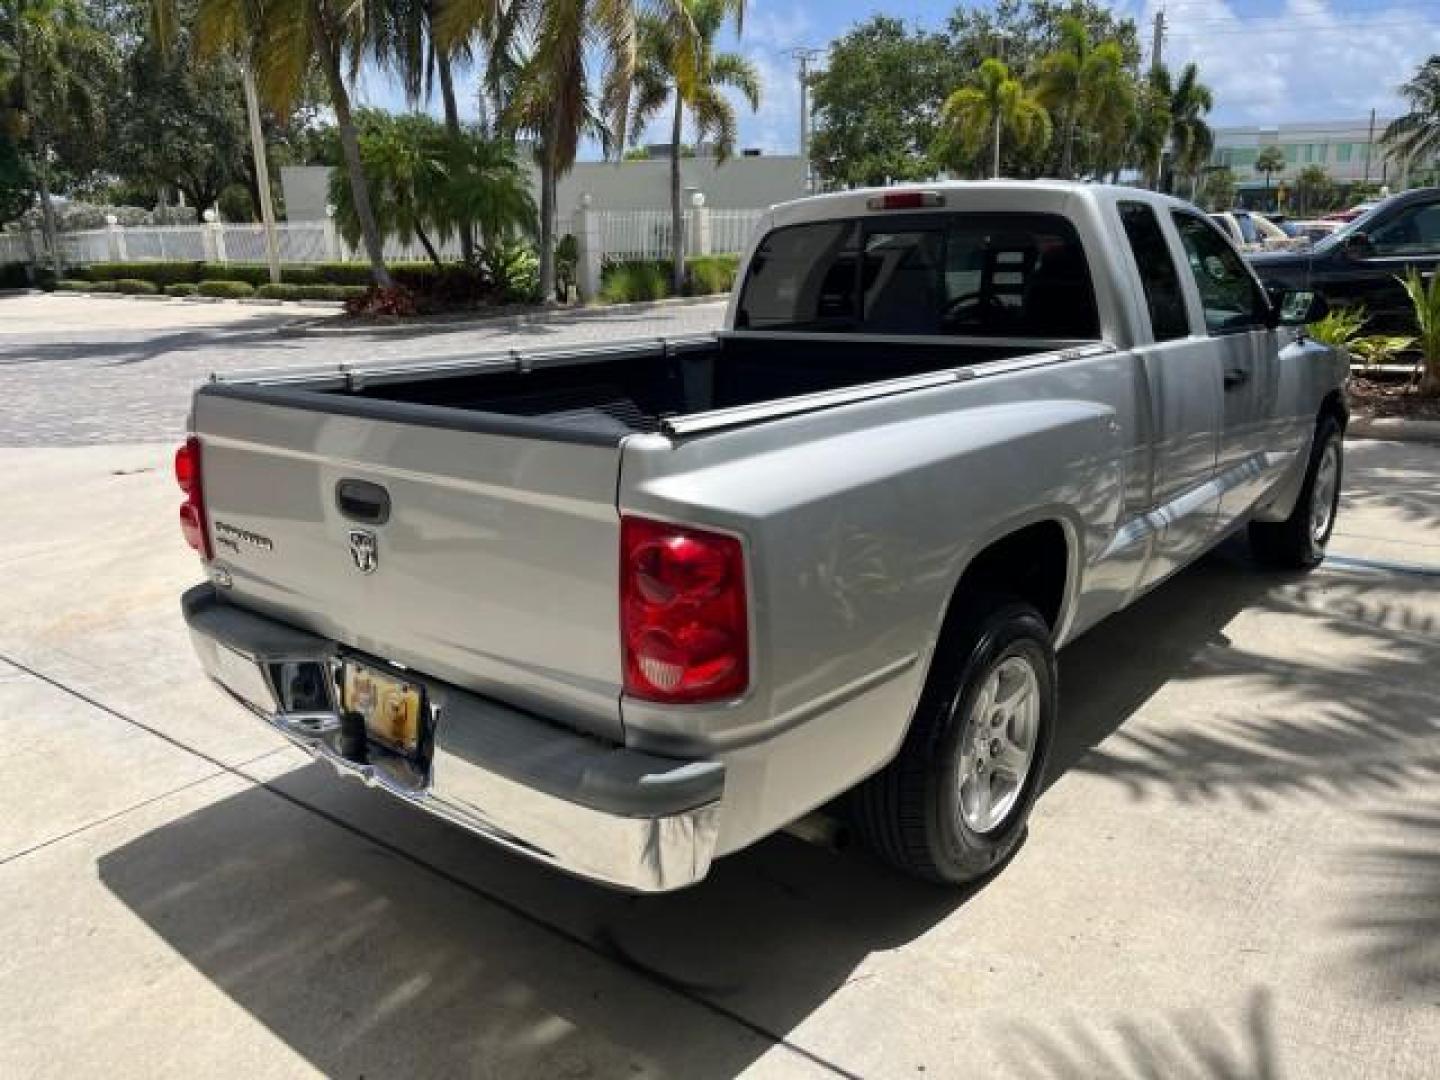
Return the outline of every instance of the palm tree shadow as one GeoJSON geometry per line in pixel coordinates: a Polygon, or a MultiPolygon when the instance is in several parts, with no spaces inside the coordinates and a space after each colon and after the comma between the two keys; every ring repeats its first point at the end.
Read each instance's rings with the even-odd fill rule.
{"type": "Polygon", "coordinates": [[[1034,1080],[1070,1080],[1081,1077],[1104,1077],[1108,1080],[1170,1080],[1179,1076],[1192,1080],[1276,1080],[1283,1075],[1274,1035],[1271,996],[1264,987],[1251,991],[1241,1021],[1231,1032],[1213,1015],[1197,1010],[1144,1022],[1131,1017],[1104,1031],[1074,1020],[1057,1032],[1045,1030],[1036,1025],[1021,1025],[1008,1045],[1016,1074],[1034,1080]]]}
{"type": "MultiPolygon", "coordinates": [[[[676,894],[633,898],[574,881],[508,855],[309,766],[199,809],[103,856],[99,875],[110,890],[169,945],[322,1072],[453,1073],[487,1067],[500,1074],[553,1075],[578,1056],[604,1076],[640,1065],[667,1074],[716,1078],[739,1073],[856,977],[870,954],[905,947],[954,913],[977,892],[936,889],[897,876],[857,851],[835,855],[780,835],[719,863],[701,886],[676,894]],[[408,1044],[428,1047],[425,1069],[394,1059],[396,1025],[402,1017],[408,1044]]],[[[1124,784],[1138,800],[1166,791],[1192,800],[1240,796],[1262,810],[1276,800],[1392,790],[1398,780],[1356,761],[1381,731],[1420,741],[1430,714],[1424,673],[1436,650],[1412,611],[1369,598],[1364,580],[1328,573],[1322,582],[1262,576],[1231,546],[1093,631],[1061,656],[1064,717],[1049,782],[1073,770],[1124,784]],[[1129,731],[1124,723],[1168,683],[1243,678],[1254,685],[1260,713],[1199,729],[1129,731]],[[1367,644],[1333,669],[1237,649],[1225,629],[1241,608],[1311,620],[1367,644]],[[1299,694],[1332,699],[1307,723],[1269,713],[1264,696],[1299,694]]],[[[1177,1075],[1165,1067],[1183,1053],[1217,1077],[1278,1075],[1263,1002],[1252,1006],[1248,1057],[1238,1056],[1210,1025],[1120,1029],[1124,1067],[1139,1076],[1177,1075]]],[[[1032,1075],[1102,1075],[1087,1066],[1065,1073],[1064,1064],[1120,1053],[1073,1032],[1030,1039],[1032,1075]]],[[[1390,950],[1435,924],[1411,919],[1376,936],[1390,950]]]]}

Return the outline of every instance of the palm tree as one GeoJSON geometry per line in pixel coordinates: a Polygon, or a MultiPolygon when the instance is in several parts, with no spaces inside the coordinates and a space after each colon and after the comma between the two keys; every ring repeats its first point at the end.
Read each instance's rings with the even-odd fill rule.
{"type": "Polygon", "coordinates": [[[448,0],[436,15],[437,44],[443,49],[478,36],[488,51],[495,71],[488,74],[492,96],[502,102],[501,129],[510,134],[524,133],[533,139],[540,170],[541,207],[539,269],[541,295],[552,298],[555,286],[555,205],[557,179],[573,166],[581,138],[587,131],[600,135],[607,151],[611,129],[597,129],[598,116],[591,100],[586,69],[587,53],[599,52],[606,67],[604,79],[616,111],[615,138],[624,141],[636,55],[636,12],[633,0],[448,0]],[[521,56],[520,42],[531,46],[521,56]]]}
{"type": "Polygon", "coordinates": [[[1410,112],[1389,123],[1381,140],[1406,159],[1423,161],[1440,153],[1440,55],[1432,55],[1399,90],[1410,106],[1410,112]]]}
{"type": "MultiPolygon", "coordinates": [[[[472,60],[473,53],[467,40],[456,41],[443,48],[437,44],[435,30],[438,0],[387,0],[377,8],[377,32],[371,45],[377,61],[397,73],[408,101],[413,107],[429,99],[438,80],[446,129],[452,139],[460,141],[463,134],[453,76],[454,63],[472,60]]],[[[462,256],[468,264],[474,261],[474,236],[469,223],[462,223],[459,228],[462,256]]]]}
{"type": "Polygon", "coordinates": [[[1136,112],[1136,122],[1131,144],[1133,159],[1149,187],[1156,190],[1160,187],[1165,148],[1169,140],[1172,126],[1170,107],[1173,94],[1168,71],[1164,67],[1154,66],[1139,91],[1136,112]]]}
{"type": "Polygon", "coordinates": [[[1283,171],[1286,165],[1286,160],[1283,152],[1278,145],[1271,145],[1263,148],[1258,152],[1254,165],[1255,171],[1265,175],[1265,205],[1269,205],[1270,178],[1272,173],[1283,171]]]}
{"type": "MultiPolygon", "coordinates": [[[[279,112],[284,112],[301,92],[312,64],[317,64],[327,86],[356,218],[376,286],[389,288],[394,283],[384,263],[382,237],[377,226],[362,165],[357,133],[346,78],[356,76],[366,49],[376,38],[378,24],[374,6],[349,0],[198,0],[195,22],[195,42],[200,56],[231,52],[253,67],[263,96],[279,112]]],[[[166,45],[173,41],[179,0],[149,0],[151,20],[157,40],[166,45]]]]}
{"type": "Polygon", "coordinates": [[[1085,22],[1074,15],[1060,18],[1058,29],[1059,46],[1041,60],[1037,98],[1052,114],[1062,117],[1062,146],[1061,175],[1068,179],[1074,175],[1074,148],[1080,117],[1086,117],[1098,128],[1111,130],[1124,124],[1129,84],[1122,47],[1114,40],[1092,45],[1085,22]]]}
{"type": "Polygon", "coordinates": [[[78,0],[4,0],[0,22],[0,101],[5,129],[32,148],[32,167],[41,199],[44,232],[53,270],[58,277],[62,270],[57,224],[52,197],[52,166],[53,140],[64,130],[79,125],[97,129],[102,119],[98,87],[89,77],[106,63],[107,39],[88,19],[78,0]]]}
{"type": "Polygon", "coordinates": [[[693,114],[696,144],[711,138],[717,163],[723,163],[733,153],[737,139],[736,114],[721,88],[737,89],[752,110],[758,109],[761,89],[760,77],[754,65],[739,54],[715,51],[715,38],[728,14],[741,10],[734,0],[683,0],[666,15],[644,14],[639,21],[634,101],[629,127],[638,134],[672,98],[670,173],[672,288],[677,294],[683,289],[685,272],[685,243],[681,197],[680,148],[686,108],[693,114]]]}
{"type": "Polygon", "coordinates": [[[976,159],[986,141],[993,138],[992,175],[999,177],[1003,133],[1007,129],[1014,134],[1017,147],[1023,149],[1038,148],[1050,142],[1052,127],[1048,113],[1001,61],[992,58],[982,61],[972,85],[955,90],[947,99],[942,109],[936,145],[932,152],[938,161],[958,170],[976,159]]]}
{"type": "MultiPolygon", "coordinates": [[[[377,222],[384,233],[406,242],[417,239],[437,268],[442,263],[433,238],[444,240],[478,222],[487,236],[502,240],[519,232],[533,232],[535,209],[524,173],[512,148],[475,131],[462,130],[459,137],[451,136],[446,127],[423,112],[397,116],[376,110],[361,110],[357,118],[362,161],[370,185],[377,222]]],[[[329,195],[341,234],[353,245],[361,235],[350,186],[340,174],[331,174],[329,195]]]]}
{"type": "MultiPolygon", "coordinates": [[[[1170,102],[1171,127],[1170,132],[1172,174],[1191,177],[1192,193],[1200,169],[1209,158],[1213,148],[1213,133],[1204,118],[1214,105],[1210,89],[1199,81],[1198,70],[1194,63],[1189,63],[1182,70],[1179,80],[1175,83],[1170,102]]],[[[1174,186],[1167,185],[1167,191],[1174,186]]]]}

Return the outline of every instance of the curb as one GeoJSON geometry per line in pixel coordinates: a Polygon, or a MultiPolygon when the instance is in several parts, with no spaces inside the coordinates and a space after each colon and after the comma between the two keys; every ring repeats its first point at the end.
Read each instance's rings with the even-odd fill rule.
{"type": "Polygon", "coordinates": [[[287,335],[334,336],[401,333],[415,335],[446,333],[498,328],[514,328],[629,313],[639,314],[671,308],[728,302],[729,292],[695,297],[679,297],[628,303],[567,307],[559,306],[509,315],[493,316],[464,320],[333,325],[333,317],[316,320],[301,320],[276,327],[274,332],[287,335]]]}
{"type": "Polygon", "coordinates": [[[284,300],[261,297],[213,297],[196,295],[184,296],[172,296],[164,294],[131,294],[61,290],[50,291],[30,289],[20,290],[0,291],[0,297],[11,295],[47,295],[107,300],[199,304],[232,304],[271,307],[292,307],[302,309],[322,309],[341,310],[344,302],[323,300],[284,300]]]}
{"type": "Polygon", "coordinates": [[[1354,417],[1346,430],[1347,437],[1362,438],[1390,441],[1440,444],[1440,421],[1399,418],[1380,418],[1354,417]]]}

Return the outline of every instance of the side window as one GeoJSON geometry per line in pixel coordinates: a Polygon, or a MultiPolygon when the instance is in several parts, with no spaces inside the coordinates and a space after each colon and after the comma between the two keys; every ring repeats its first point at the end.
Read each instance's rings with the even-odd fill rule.
{"type": "Polygon", "coordinates": [[[1123,227],[1132,250],[1141,278],[1154,337],[1157,342],[1188,336],[1189,328],[1182,287],[1178,271],[1156,215],[1150,206],[1137,202],[1120,202],[1119,212],[1123,227]]]}
{"type": "Polygon", "coordinates": [[[1207,330],[1213,335],[1263,328],[1267,325],[1268,304],[1242,258],[1209,222],[1193,214],[1178,212],[1173,214],[1190,269],[1198,288],[1204,310],[1207,330]]]}
{"type": "Polygon", "coordinates": [[[1440,254],[1440,201],[1413,205],[1400,211],[1389,220],[1370,231],[1369,236],[1375,255],[1440,254]]]}

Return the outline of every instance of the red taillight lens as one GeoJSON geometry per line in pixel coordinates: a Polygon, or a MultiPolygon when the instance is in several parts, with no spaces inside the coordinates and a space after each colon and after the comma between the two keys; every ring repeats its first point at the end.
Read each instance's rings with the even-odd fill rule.
{"type": "Polygon", "coordinates": [[[625,691],[629,696],[666,703],[693,703],[739,696],[748,686],[748,629],[743,550],[738,539],[707,531],[627,516],[621,523],[621,621],[625,691]]]}
{"type": "Polygon", "coordinates": [[[930,191],[897,191],[871,196],[867,201],[867,207],[871,210],[891,210],[933,208],[945,206],[945,198],[941,193],[930,191]]]}
{"type": "Polygon", "coordinates": [[[191,435],[176,452],[174,466],[177,483],[186,497],[180,508],[179,514],[182,532],[187,543],[207,560],[213,556],[207,528],[201,477],[201,444],[197,437],[191,435]]]}

